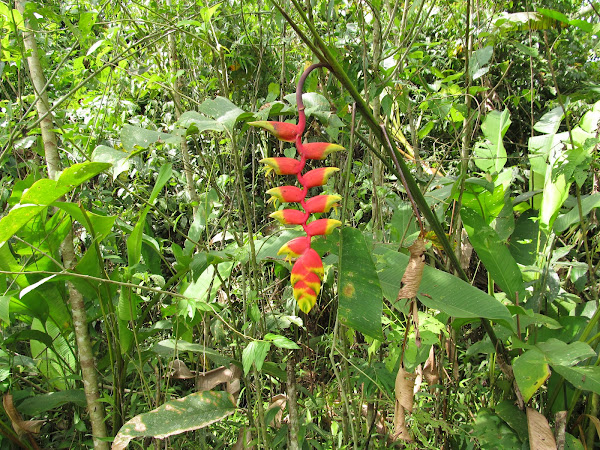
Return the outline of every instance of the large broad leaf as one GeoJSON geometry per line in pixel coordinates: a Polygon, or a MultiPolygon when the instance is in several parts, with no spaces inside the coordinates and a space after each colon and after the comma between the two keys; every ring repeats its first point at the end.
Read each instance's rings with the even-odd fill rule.
{"type": "Polygon", "coordinates": [[[371,256],[371,252],[361,232],[356,229],[348,227],[341,231],[341,242],[340,279],[338,291],[339,299],[338,314],[341,322],[365,335],[381,340],[383,338],[381,324],[383,296],[376,269],[371,256]]]}
{"type": "Polygon", "coordinates": [[[126,423],[120,430],[113,442],[112,449],[117,450],[125,449],[131,440],[138,437],[153,437],[161,439],[188,431],[200,429],[220,420],[235,412],[236,406],[232,395],[225,392],[204,391],[191,394],[185,397],[165,403],[155,410],[138,415],[126,423]]]}
{"type": "Polygon", "coordinates": [[[464,206],[461,210],[461,215],[470,241],[482,262],[494,280],[507,296],[510,299],[514,302],[517,294],[522,301],[525,295],[522,276],[521,272],[509,250],[500,239],[495,231],[485,223],[485,221],[474,211],[464,206]]]}
{"type": "Polygon", "coordinates": [[[548,231],[551,229],[560,209],[568,197],[571,182],[568,183],[564,173],[559,173],[560,168],[557,162],[557,166],[553,167],[552,170],[547,171],[545,181],[542,202],[540,208],[540,225],[543,230],[548,231]]]}
{"type": "Polygon", "coordinates": [[[112,165],[113,181],[118,177],[120,173],[128,171],[130,167],[130,154],[126,152],[104,145],[99,145],[94,150],[91,157],[92,161],[109,163],[112,165]]]}
{"type": "Polygon", "coordinates": [[[548,363],[545,359],[543,354],[536,349],[532,349],[517,358],[513,360],[512,364],[514,376],[524,401],[527,402],[551,375],[548,363]]]}
{"type": "Polygon", "coordinates": [[[171,134],[146,129],[128,124],[125,124],[121,130],[120,136],[122,145],[128,152],[133,153],[140,148],[144,149],[157,142],[161,143],[173,140],[177,141],[178,138],[171,134]]]}
{"type": "Polygon", "coordinates": [[[195,111],[187,111],[181,115],[178,121],[178,125],[187,129],[189,134],[197,133],[201,133],[205,131],[215,131],[219,132],[224,130],[224,125],[195,111]]]}
{"type": "Polygon", "coordinates": [[[84,391],[80,389],[78,390],[69,390],[47,393],[49,394],[38,395],[28,398],[19,404],[18,408],[20,412],[27,415],[34,416],[61,406],[68,403],[73,403],[81,407],[86,407],[86,400],[84,391]]]}
{"type": "MultiPolygon", "coordinates": [[[[486,318],[492,320],[502,321],[512,325],[512,317],[506,306],[484,292],[472,286],[453,275],[433,268],[429,266],[425,266],[418,296],[419,300],[428,307],[445,313],[456,318],[486,318]]],[[[377,269],[384,295],[391,301],[395,301],[400,289],[400,282],[409,258],[405,255],[385,246],[375,246],[374,253],[377,263],[377,269]]]]}
{"type": "Polygon", "coordinates": [[[600,367],[596,366],[592,366],[582,367],[578,366],[574,367],[570,367],[561,365],[552,365],[553,369],[578,389],[590,391],[600,395],[600,367]]]}
{"type": "Polygon", "coordinates": [[[509,110],[507,109],[501,112],[495,110],[487,114],[481,126],[486,141],[476,143],[475,149],[475,164],[481,169],[489,173],[499,173],[506,163],[507,159],[507,155],[502,140],[507,130],[511,123],[509,110]]]}
{"type": "MultiPolygon", "coordinates": [[[[557,217],[553,227],[556,233],[560,233],[572,225],[580,221],[579,209],[577,205],[568,212],[557,217]]],[[[584,217],[588,215],[592,209],[600,207],[600,193],[595,193],[582,198],[581,203],[582,214],[584,217]]]]}
{"type": "MultiPolygon", "coordinates": [[[[141,254],[143,229],[146,216],[150,209],[150,205],[147,205],[140,215],[140,217],[129,237],[127,241],[128,265],[132,266],[140,262],[141,254]]],[[[150,204],[155,201],[163,187],[168,181],[172,174],[171,164],[167,164],[162,166],[149,199],[150,204]]]]}
{"type": "Polygon", "coordinates": [[[215,119],[220,124],[231,133],[237,121],[243,119],[243,115],[248,117],[252,117],[252,113],[246,113],[225,97],[218,96],[214,99],[209,99],[204,101],[199,108],[200,112],[215,119]]]}
{"type": "Polygon", "coordinates": [[[45,207],[51,204],[76,187],[105,170],[109,168],[111,164],[95,162],[87,162],[80,164],[76,164],[64,170],[57,181],[46,179],[41,179],[36,182],[21,196],[20,203],[13,208],[7,215],[0,220],[0,246],[21,229],[27,223],[34,217],[45,209],[45,207]]]}

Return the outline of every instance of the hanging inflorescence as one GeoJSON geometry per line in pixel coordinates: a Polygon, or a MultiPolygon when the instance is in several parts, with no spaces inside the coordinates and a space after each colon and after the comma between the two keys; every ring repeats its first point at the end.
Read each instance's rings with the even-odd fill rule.
{"type": "Polygon", "coordinates": [[[324,273],[322,260],[316,251],[311,248],[311,240],[313,236],[329,234],[342,223],[337,220],[324,218],[308,222],[312,213],[327,213],[338,204],[341,199],[339,195],[317,195],[307,199],[308,189],[326,184],[331,175],[340,169],[333,167],[322,167],[302,173],[308,159],[323,160],[330,152],[345,150],[341,146],[325,142],[301,143],[306,124],[306,117],[302,100],[302,90],[305,79],[311,71],[324,64],[314,64],[304,71],[299,81],[296,96],[299,117],[297,125],[285,122],[263,121],[250,122],[249,125],[265,129],[280,140],[286,142],[294,142],[300,159],[281,157],[266,158],[260,161],[267,165],[267,172],[273,171],[276,175],[296,175],[300,188],[296,186],[281,186],[266,191],[271,197],[270,201],[278,201],[284,203],[299,203],[304,211],[293,209],[285,209],[274,212],[270,216],[285,225],[301,225],[306,235],[291,240],[282,246],[277,254],[286,255],[286,259],[296,259],[291,271],[291,281],[294,297],[303,312],[308,313],[316,303],[324,273]]]}

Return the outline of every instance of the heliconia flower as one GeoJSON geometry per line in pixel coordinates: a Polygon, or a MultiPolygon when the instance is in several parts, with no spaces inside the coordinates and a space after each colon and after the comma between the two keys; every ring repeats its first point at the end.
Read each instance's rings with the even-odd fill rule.
{"type": "Polygon", "coordinates": [[[325,213],[329,212],[333,208],[339,206],[337,202],[343,198],[338,195],[318,195],[307,200],[304,206],[305,211],[309,213],[325,213]]]}
{"type": "Polygon", "coordinates": [[[299,307],[304,313],[308,314],[312,308],[316,303],[317,295],[312,289],[306,286],[301,287],[293,289],[293,294],[296,301],[299,307]]]}
{"type": "Polygon", "coordinates": [[[335,144],[320,142],[313,143],[302,144],[302,152],[304,156],[308,159],[318,160],[322,160],[326,158],[326,156],[333,152],[346,150],[345,148],[339,145],[335,144]]]}
{"type": "Polygon", "coordinates": [[[324,275],[324,270],[322,261],[320,257],[316,251],[312,248],[308,248],[304,254],[298,259],[294,265],[304,266],[307,271],[316,274],[321,280],[324,275]]]}
{"type": "Polygon", "coordinates": [[[280,248],[277,254],[280,255],[285,254],[286,258],[296,258],[300,256],[306,252],[310,245],[310,238],[307,236],[300,236],[302,237],[295,238],[289,241],[280,248]]]}
{"type": "Polygon", "coordinates": [[[306,286],[310,288],[318,295],[320,290],[321,284],[321,280],[315,273],[305,271],[304,266],[300,266],[304,272],[302,275],[298,271],[294,272],[294,268],[296,268],[295,264],[292,270],[291,283],[293,288],[300,288],[306,286]]]}
{"type": "Polygon", "coordinates": [[[297,187],[293,186],[283,186],[270,189],[265,192],[271,196],[268,202],[273,202],[277,200],[282,203],[299,202],[305,199],[305,194],[303,190],[297,187]]]}
{"type": "Polygon", "coordinates": [[[326,184],[330,176],[341,169],[334,167],[324,167],[320,168],[314,169],[304,174],[301,178],[301,182],[304,187],[310,188],[320,186],[326,184]]]}
{"type": "Polygon", "coordinates": [[[323,235],[331,234],[334,229],[342,225],[340,221],[333,219],[319,219],[309,223],[306,227],[306,231],[310,236],[323,235]]]}
{"type": "Polygon", "coordinates": [[[259,161],[267,165],[267,174],[272,170],[278,175],[291,175],[298,174],[302,168],[301,161],[297,160],[293,158],[281,157],[274,157],[270,158],[265,158],[259,161]]]}
{"type": "Polygon", "coordinates": [[[269,217],[276,219],[284,225],[301,225],[305,223],[306,219],[306,214],[301,211],[293,209],[283,209],[270,214],[269,217]]]}
{"type": "Polygon", "coordinates": [[[296,138],[304,131],[299,129],[298,125],[290,123],[285,122],[269,121],[255,121],[253,122],[248,122],[248,125],[255,127],[262,128],[272,134],[280,140],[287,142],[295,142],[296,138]]]}

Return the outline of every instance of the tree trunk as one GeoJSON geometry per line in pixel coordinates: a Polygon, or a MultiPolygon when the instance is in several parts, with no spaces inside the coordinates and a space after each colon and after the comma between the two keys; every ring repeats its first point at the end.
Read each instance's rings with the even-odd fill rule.
{"type": "MultiPolygon", "coordinates": [[[[68,283],[69,302],[71,307],[74,329],[88,410],[91,422],[94,445],[95,449],[108,450],[108,443],[99,439],[107,437],[103,404],[99,400],[99,391],[92,347],[88,331],[87,318],[83,296],[72,284],[68,283]]],[[[40,62],[37,44],[33,32],[26,30],[23,34],[24,49],[30,53],[27,59],[31,79],[37,98],[36,107],[39,115],[42,120],[40,124],[49,179],[56,179],[61,169],[56,136],[53,130],[54,126],[51,114],[49,114],[49,102],[46,87],[46,80],[40,62]]],[[[62,245],[63,266],[68,269],[72,268],[75,262],[72,231],[70,232],[62,245]]],[[[15,7],[20,13],[24,15],[24,0],[16,0],[15,7]]]]}

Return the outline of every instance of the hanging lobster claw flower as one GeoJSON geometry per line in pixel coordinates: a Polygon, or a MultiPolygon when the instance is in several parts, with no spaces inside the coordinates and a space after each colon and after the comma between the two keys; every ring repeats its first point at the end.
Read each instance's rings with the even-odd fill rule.
{"type": "Polygon", "coordinates": [[[301,286],[293,289],[293,294],[296,301],[299,307],[304,313],[308,314],[312,308],[316,303],[317,295],[312,289],[306,286],[301,286]]]}
{"type": "Polygon", "coordinates": [[[292,287],[296,288],[296,287],[300,288],[306,286],[310,288],[318,295],[320,290],[321,284],[321,279],[314,273],[310,272],[301,264],[295,264],[292,269],[291,280],[292,287]]]}
{"type": "Polygon", "coordinates": [[[326,158],[331,152],[342,151],[346,149],[339,145],[335,144],[320,142],[316,142],[314,143],[308,143],[302,145],[302,152],[304,156],[308,159],[318,160],[322,160],[326,158]]]}
{"type": "Polygon", "coordinates": [[[321,280],[324,275],[324,270],[322,261],[320,257],[316,251],[312,248],[308,248],[304,254],[296,261],[295,265],[304,266],[304,269],[317,275],[321,280]]]}
{"type": "Polygon", "coordinates": [[[326,235],[331,234],[334,229],[342,225],[340,221],[333,219],[319,219],[309,223],[306,227],[306,231],[309,235],[313,236],[320,235],[326,235]]]}
{"type": "Polygon", "coordinates": [[[283,209],[270,214],[269,217],[276,219],[283,225],[303,225],[306,220],[306,214],[301,211],[293,209],[283,209]]]}
{"type": "Polygon", "coordinates": [[[295,238],[289,241],[280,248],[277,254],[279,255],[286,254],[286,259],[297,258],[306,252],[310,245],[310,238],[307,236],[300,236],[302,237],[295,238]]]}
{"type": "Polygon", "coordinates": [[[340,170],[339,168],[335,167],[324,167],[320,168],[314,169],[304,174],[301,178],[301,182],[305,188],[310,188],[320,186],[326,184],[331,175],[340,170]]]}
{"type": "Polygon", "coordinates": [[[338,202],[343,198],[338,195],[318,195],[307,200],[304,206],[305,211],[309,213],[325,213],[329,212],[333,208],[339,206],[338,202]]]}
{"type": "Polygon", "coordinates": [[[277,138],[282,141],[289,142],[295,142],[296,138],[301,134],[302,130],[295,124],[285,122],[269,121],[255,121],[253,122],[248,122],[248,125],[264,129],[275,136],[277,138]]]}
{"type": "Polygon", "coordinates": [[[265,192],[271,196],[268,202],[273,202],[277,200],[282,203],[300,202],[305,199],[305,194],[303,190],[297,187],[293,186],[281,186],[270,189],[265,192]]]}
{"type": "Polygon", "coordinates": [[[278,175],[293,175],[297,174],[302,170],[302,166],[301,161],[297,160],[293,158],[281,157],[272,157],[270,158],[265,158],[259,161],[267,166],[267,174],[272,170],[278,175]]]}

